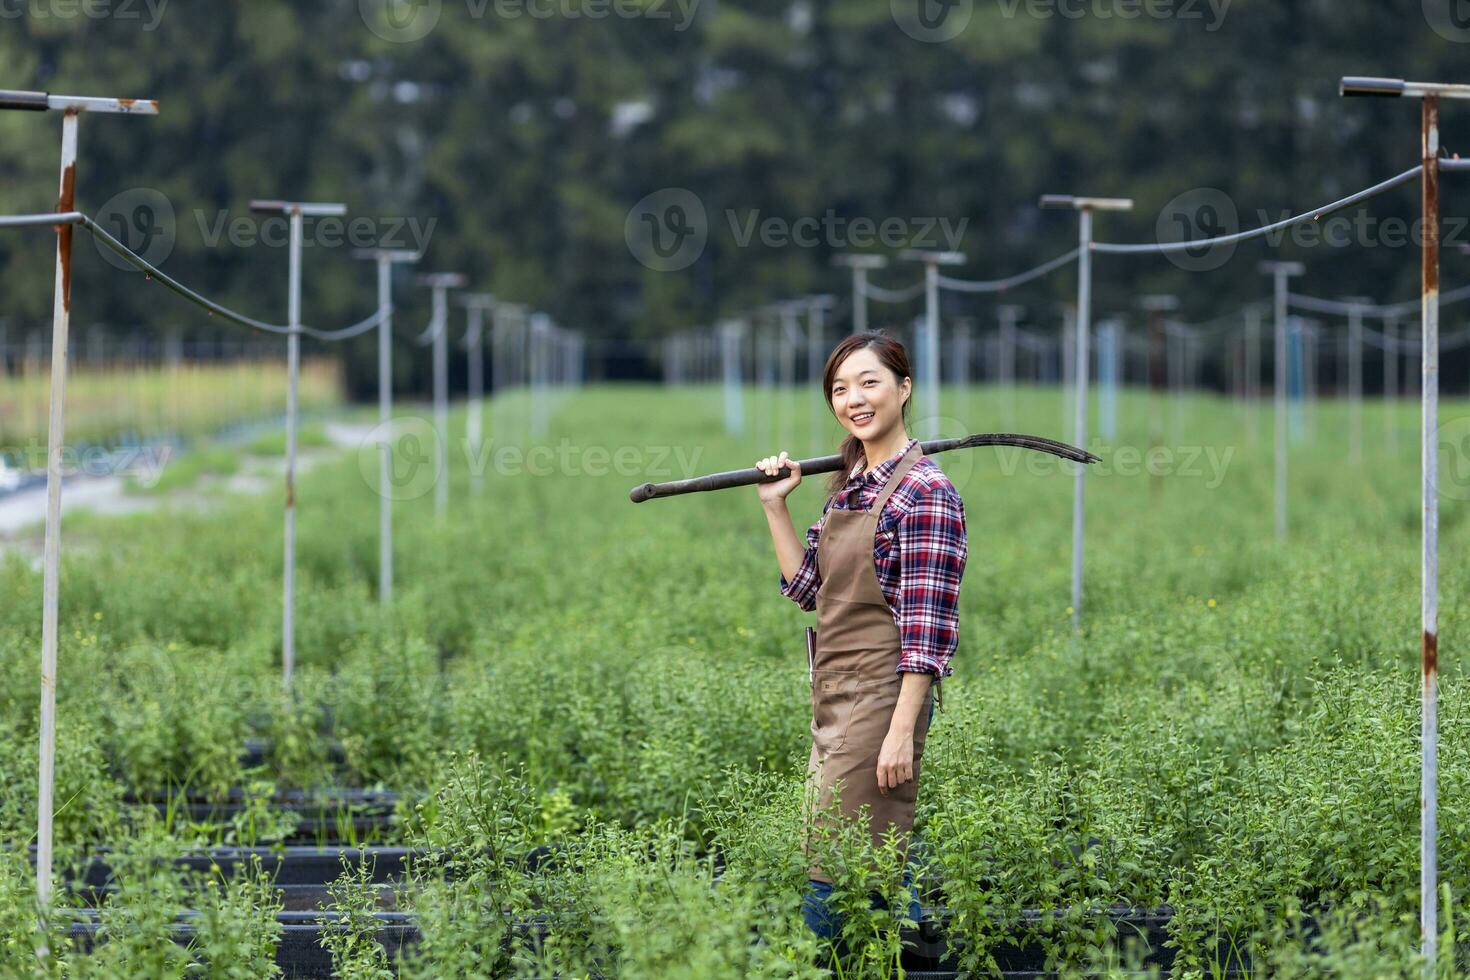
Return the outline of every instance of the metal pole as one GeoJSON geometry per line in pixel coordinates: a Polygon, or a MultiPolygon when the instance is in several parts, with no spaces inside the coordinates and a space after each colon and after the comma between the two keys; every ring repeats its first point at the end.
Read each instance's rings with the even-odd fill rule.
{"type": "Polygon", "coordinates": [[[1398,395],[1399,370],[1398,357],[1399,320],[1393,317],[1383,324],[1386,338],[1384,354],[1384,373],[1385,431],[1387,445],[1391,456],[1397,453],[1397,431],[1396,418],[1398,395]]]}
{"type": "Polygon", "coordinates": [[[1000,323],[1000,369],[1003,404],[1004,427],[1011,430],[1016,424],[1015,385],[1016,381],[1016,334],[1017,324],[1023,311],[1022,307],[1012,304],[1000,304],[996,310],[1000,323]]]}
{"type": "MultiPolygon", "coordinates": [[[[50,904],[53,839],[55,732],[59,593],[59,568],[64,402],[70,309],[73,225],[57,225],[57,262],[54,280],[51,373],[48,422],[47,501],[43,559],[43,602],[37,858],[37,897],[43,915],[50,904]]],[[[79,113],[68,109],[63,116],[58,211],[73,211],[75,190],[79,113]]]]}
{"type": "Polygon", "coordinates": [[[923,400],[925,420],[924,432],[930,439],[939,435],[940,403],[939,343],[940,339],[939,304],[939,267],[958,265],[966,261],[963,253],[910,249],[900,252],[900,258],[925,263],[925,314],[922,327],[923,333],[921,369],[925,386],[923,400]]]}
{"type": "Polygon", "coordinates": [[[465,338],[465,348],[467,352],[467,376],[468,398],[466,425],[466,456],[471,461],[470,478],[472,494],[479,495],[483,490],[483,406],[484,384],[483,346],[484,316],[487,310],[493,310],[496,300],[491,293],[477,293],[466,296],[462,300],[468,311],[468,326],[465,338]]]}
{"type": "Polygon", "coordinates": [[[448,325],[447,294],[449,289],[463,287],[466,283],[465,276],[455,273],[434,273],[419,276],[419,282],[432,290],[432,307],[430,333],[432,344],[432,381],[438,464],[435,488],[435,511],[437,520],[443,520],[447,514],[449,485],[448,361],[447,348],[448,325]]]}
{"type": "MultiPolygon", "coordinates": [[[[1150,295],[1142,298],[1141,304],[1148,313],[1149,327],[1148,369],[1149,403],[1149,435],[1150,459],[1163,442],[1164,426],[1159,392],[1166,382],[1165,376],[1166,364],[1164,314],[1178,308],[1180,302],[1174,295],[1150,295]]],[[[1157,495],[1162,492],[1162,476],[1150,465],[1150,489],[1152,494],[1157,495]]]]}
{"type": "Polygon", "coordinates": [[[441,519],[447,514],[448,496],[449,430],[448,426],[447,357],[447,299],[444,288],[436,286],[433,292],[433,316],[439,327],[435,332],[433,346],[433,390],[435,426],[438,436],[439,469],[435,489],[435,502],[436,516],[441,519]]]}
{"type": "Polygon", "coordinates": [[[1117,399],[1119,360],[1119,322],[1115,319],[1110,319],[1099,329],[1098,371],[1099,383],[1100,436],[1110,443],[1116,440],[1117,418],[1117,399]]]}
{"type": "Polygon", "coordinates": [[[1246,307],[1245,362],[1245,395],[1248,403],[1249,437],[1252,446],[1256,445],[1258,437],[1260,378],[1261,363],[1260,342],[1261,311],[1254,305],[1246,307]]]}
{"type": "MultiPolygon", "coordinates": [[[[37,844],[36,882],[38,907],[43,923],[52,898],[55,741],[58,629],[62,456],[64,444],[65,385],[70,314],[73,224],[57,224],[57,259],[54,280],[51,369],[48,417],[47,496],[43,552],[43,594],[38,751],[37,844]]],[[[158,115],[160,109],[156,100],[59,96],[44,92],[0,90],[0,109],[34,112],[62,111],[57,213],[74,212],[80,114],[87,111],[117,114],[158,115]]],[[[4,350],[0,350],[0,377],[6,373],[4,350]]],[[[42,958],[49,957],[49,948],[43,945],[37,951],[42,958]]]]}
{"type": "Polygon", "coordinates": [[[531,315],[529,323],[529,367],[531,394],[531,421],[532,435],[538,437],[544,435],[546,426],[546,372],[547,337],[550,327],[550,316],[542,312],[536,312],[531,315]]]}
{"type": "Polygon", "coordinates": [[[1063,304],[1062,311],[1063,316],[1062,333],[1060,341],[1061,381],[1061,401],[1063,409],[1062,431],[1065,431],[1068,422],[1075,414],[1074,396],[1076,341],[1078,311],[1069,304],[1063,304]]]}
{"type": "Polygon", "coordinates": [[[391,602],[393,585],[392,498],[391,471],[392,450],[391,425],[392,397],[392,264],[418,262],[419,254],[410,250],[368,249],[354,251],[354,257],[375,261],[377,276],[378,304],[381,316],[377,332],[378,336],[379,470],[378,484],[380,545],[379,590],[380,607],[387,608],[391,602]]]}
{"type": "Polygon", "coordinates": [[[973,354],[973,324],[967,319],[959,323],[956,331],[954,355],[956,384],[959,403],[956,410],[957,417],[961,420],[962,427],[968,429],[969,424],[971,374],[971,362],[973,354]]]}
{"type": "Polygon", "coordinates": [[[392,270],[391,259],[385,255],[378,255],[377,263],[379,309],[384,314],[378,328],[379,412],[379,442],[380,550],[379,593],[380,605],[387,607],[391,600],[393,576],[392,559],[391,458],[392,444],[388,434],[391,415],[391,278],[392,270]]]}
{"type": "Polygon", "coordinates": [[[1305,421],[1305,434],[1309,443],[1315,442],[1316,426],[1316,404],[1318,341],[1317,321],[1309,321],[1304,318],[1299,321],[1301,326],[1301,360],[1302,370],[1301,387],[1302,411],[1305,421]]]}
{"type": "MultiPolygon", "coordinates": [[[[1133,209],[1133,201],[1125,199],[1046,195],[1038,203],[1043,208],[1069,208],[1077,211],[1079,218],[1078,240],[1079,246],[1078,289],[1074,326],[1075,365],[1072,371],[1073,379],[1074,441],[1080,447],[1085,447],[1088,439],[1088,412],[1089,336],[1091,324],[1091,248],[1094,210],[1125,211],[1133,209]]],[[[1084,496],[1086,467],[1078,467],[1075,474],[1073,515],[1072,598],[1072,622],[1074,635],[1079,634],[1083,579],[1083,554],[1085,521],[1084,496]]]]}
{"type": "Polygon", "coordinates": [[[777,341],[779,376],[779,387],[778,396],[781,400],[780,425],[776,445],[784,447],[788,445],[791,438],[789,403],[795,383],[795,357],[796,345],[806,341],[797,321],[798,303],[783,303],[776,309],[780,324],[777,341]]]}
{"type": "Polygon", "coordinates": [[[851,274],[852,302],[853,316],[853,333],[868,333],[867,296],[867,278],[869,270],[887,267],[888,259],[885,255],[869,253],[843,253],[833,257],[832,261],[835,266],[850,268],[851,274]]]}
{"type": "Polygon", "coordinates": [[[1438,353],[1439,303],[1439,101],[1436,95],[1427,95],[1422,103],[1422,188],[1424,227],[1422,251],[1421,457],[1422,475],[1422,662],[1421,685],[1422,715],[1421,748],[1421,929],[1426,977],[1434,974],[1437,949],[1437,631],[1438,516],[1437,477],[1438,353]]]}
{"type": "Polygon", "coordinates": [[[303,216],[298,208],[290,212],[290,231],[288,311],[288,373],[284,535],[283,623],[283,684],[290,687],[294,666],[294,585],[295,503],[294,488],[297,435],[300,324],[301,256],[303,233],[303,216]]]}
{"type": "Polygon", "coordinates": [[[1285,541],[1287,529],[1286,479],[1287,475],[1287,361],[1288,278],[1305,272],[1302,263],[1273,261],[1260,263],[1259,270],[1273,276],[1274,291],[1275,349],[1274,387],[1275,417],[1275,476],[1274,499],[1275,535],[1278,541],[1285,541]]]}
{"type": "Polygon", "coordinates": [[[1439,322],[1439,97],[1470,99],[1470,86],[1406,82],[1400,79],[1343,78],[1340,89],[1342,95],[1422,96],[1421,123],[1422,204],[1424,227],[1422,246],[1422,298],[1421,423],[1422,511],[1421,542],[1422,560],[1421,633],[1422,637],[1421,828],[1421,933],[1425,977],[1435,976],[1438,932],[1437,909],[1437,588],[1438,559],[1437,445],[1439,322]]]}
{"type": "Polygon", "coordinates": [[[930,438],[939,436],[938,419],[940,413],[939,340],[939,272],[937,263],[932,261],[925,264],[925,283],[926,305],[924,327],[925,336],[923,364],[923,371],[926,384],[924,406],[927,419],[923,429],[930,438]]]}
{"type": "Polygon", "coordinates": [[[1372,301],[1361,297],[1353,297],[1353,305],[1349,313],[1348,359],[1349,419],[1350,462],[1355,466],[1362,463],[1362,331],[1363,305],[1372,301]]]}
{"type": "Polygon", "coordinates": [[[742,396],[741,343],[745,328],[744,322],[732,320],[721,324],[718,329],[719,333],[726,431],[731,434],[742,434],[744,430],[744,417],[742,396]]]}
{"type": "Polygon", "coordinates": [[[295,485],[298,407],[299,355],[301,319],[301,271],[304,216],[343,216],[346,212],[345,205],[334,203],[307,203],[257,200],[250,203],[251,211],[257,213],[278,213],[288,216],[290,232],[288,287],[288,372],[283,558],[282,659],[283,686],[290,688],[294,667],[295,485]]]}
{"type": "MultiPolygon", "coordinates": [[[[806,336],[808,359],[808,381],[810,388],[820,385],[825,357],[825,311],[832,303],[832,296],[821,295],[807,298],[808,323],[806,336]]],[[[820,444],[821,420],[825,396],[821,400],[810,398],[810,431],[809,438],[813,453],[819,450],[820,444]]]]}
{"type": "Polygon", "coordinates": [[[1294,444],[1300,443],[1304,436],[1305,350],[1306,327],[1301,317],[1293,315],[1288,319],[1288,368],[1289,429],[1290,441],[1294,444]]]}
{"type": "MultiPolygon", "coordinates": [[[[1081,447],[1087,446],[1088,398],[1088,339],[1091,311],[1091,268],[1092,210],[1084,206],[1079,213],[1079,243],[1078,296],[1075,329],[1076,364],[1074,370],[1075,393],[1074,397],[1075,425],[1074,444],[1081,447]]],[[[1085,521],[1084,498],[1086,465],[1076,467],[1074,486],[1072,580],[1072,622],[1074,633],[1079,633],[1083,582],[1083,554],[1085,521]]]]}

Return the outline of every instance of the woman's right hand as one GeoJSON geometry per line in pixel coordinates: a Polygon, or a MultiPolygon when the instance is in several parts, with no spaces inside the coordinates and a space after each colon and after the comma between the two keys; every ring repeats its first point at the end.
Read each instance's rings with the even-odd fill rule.
{"type": "Polygon", "coordinates": [[[777,456],[764,457],[756,463],[756,468],[768,475],[775,475],[784,466],[791,471],[786,478],[776,481],[756,484],[759,497],[763,505],[782,500],[801,483],[802,476],[799,463],[796,459],[789,457],[787,451],[783,451],[777,456]]]}

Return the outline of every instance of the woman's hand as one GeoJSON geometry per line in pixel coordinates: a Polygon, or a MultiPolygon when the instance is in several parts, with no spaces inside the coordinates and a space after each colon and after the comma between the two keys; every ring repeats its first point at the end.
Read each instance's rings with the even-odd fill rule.
{"type": "Polygon", "coordinates": [[[787,451],[783,451],[777,456],[764,457],[756,463],[756,468],[769,475],[775,475],[784,466],[790,469],[789,477],[773,482],[764,482],[756,484],[759,498],[764,505],[782,500],[801,483],[802,476],[799,461],[789,457],[787,451]]]}
{"type": "Polygon", "coordinates": [[[890,728],[881,747],[876,774],[881,795],[887,796],[889,790],[913,779],[913,760],[914,754],[913,731],[900,728],[890,728]]]}

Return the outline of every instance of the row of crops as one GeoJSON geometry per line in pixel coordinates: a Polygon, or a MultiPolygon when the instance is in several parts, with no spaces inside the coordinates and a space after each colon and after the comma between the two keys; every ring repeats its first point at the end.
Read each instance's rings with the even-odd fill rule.
{"type": "MultiPolygon", "coordinates": [[[[447,520],[435,521],[429,495],[399,503],[396,598],[386,611],[376,601],[376,499],[353,454],[303,476],[298,491],[297,666],[290,692],[280,684],[279,501],[244,497],[210,510],[67,520],[62,588],[56,835],[66,886],[38,924],[26,848],[34,833],[40,578],[19,556],[5,562],[0,626],[0,974],[20,976],[263,976],[281,968],[352,976],[804,977],[1115,972],[1154,969],[1175,976],[1417,976],[1418,639],[1416,407],[1368,406],[1364,465],[1346,463],[1347,408],[1322,402],[1314,441],[1291,448],[1291,540],[1272,543],[1270,414],[1202,395],[1185,405],[1184,436],[1158,481],[1105,448],[1089,485],[1086,633],[1070,638],[1070,481],[1054,463],[1034,468],[1006,449],[938,457],[966,500],[970,549],[956,667],[926,753],[917,824],[924,864],[924,923],[904,923],[899,872],[837,875],[846,932],[834,952],[802,924],[801,791],[811,722],[801,630],[811,619],[778,593],[778,571],[753,490],[628,503],[630,485],[746,466],[779,447],[723,434],[717,388],[590,388],[565,396],[546,440],[637,456],[638,475],[568,461],[538,472],[488,473],[479,498],[457,459],[447,520]],[[1396,449],[1373,436],[1396,427],[1396,449]]],[[[1470,909],[1462,695],[1454,641],[1465,615],[1464,506],[1448,498],[1442,511],[1441,855],[1449,931],[1470,909]]],[[[1057,391],[1022,390],[1018,430],[1056,435],[1057,391]]],[[[1120,444],[1147,447],[1149,400],[1126,395],[1120,444]]],[[[814,481],[791,498],[799,527],[816,517],[822,497],[814,481]]],[[[981,388],[970,395],[977,432],[990,428],[998,397],[981,388]]],[[[854,870],[865,841],[838,843],[854,870]]]]}
{"type": "MultiPolygon", "coordinates": [[[[109,444],[161,435],[197,437],[245,420],[276,417],[286,410],[288,373],[284,361],[255,359],[217,362],[182,361],[176,364],[82,364],[69,371],[66,392],[67,405],[66,434],[69,443],[109,444]]],[[[50,376],[45,361],[26,362],[21,373],[0,376],[0,443],[14,467],[44,469],[50,376]]],[[[342,391],[341,366],[333,360],[313,358],[302,363],[298,394],[300,407],[309,410],[338,404],[342,391]]]]}

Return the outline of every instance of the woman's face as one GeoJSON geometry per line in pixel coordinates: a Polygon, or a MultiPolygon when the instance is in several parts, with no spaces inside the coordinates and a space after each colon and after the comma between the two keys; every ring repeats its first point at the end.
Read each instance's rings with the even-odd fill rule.
{"type": "Polygon", "coordinates": [[[848,432],[866,442],[885,437],[901,420],[902,407],[911,389],[909,378],[896,383],[894,375],[870,348],[862,348],[847,356],[837,368],[829,395],[832,408],[837,418],[848,432]]]}

